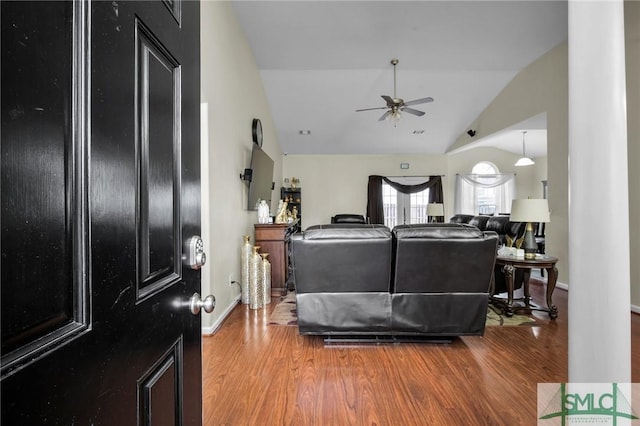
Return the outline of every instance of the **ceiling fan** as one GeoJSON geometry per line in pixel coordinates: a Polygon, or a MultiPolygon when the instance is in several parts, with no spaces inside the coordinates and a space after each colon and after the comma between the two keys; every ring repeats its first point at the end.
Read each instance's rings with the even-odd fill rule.
{"type": "Polygon", "coordinates": [[[391,118],[396,121],[401,118],[401,112],[405,112],[417,116],[422,116],[426,113],[409,107],[410,106],[425,103],[433,102],[433,98],[429,97],[418,99],[406,102],[402,99],[396,96],[396,67],[399,62],[399,59],[393,59],[389,62],[394,66],[394,93],[393,97],[386,95],[380,95],[386,101],[386,106],[382,107],[359,109],[355,111],[357,112],[374,110],[387,109],[387,111],[380,117],[378,121],[383,121],[391,118]]]}

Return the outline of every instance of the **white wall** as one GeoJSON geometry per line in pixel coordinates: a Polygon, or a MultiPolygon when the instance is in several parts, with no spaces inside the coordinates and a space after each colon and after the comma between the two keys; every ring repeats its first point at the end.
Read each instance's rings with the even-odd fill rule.
{"type": "MultiPolygon", "coordinates": [[[[243,235],[250,235],[254,241],[253,224],[257,222],[257,212],[247,210],[247,184],[240,180],[239,174],[250,165],[252,142],[251,126],[253,118],[260,118],[263,125],[264,140],[263,148],[275,162],[274,181],[281,182],[282,157],[260,75],[251,51],[233,13],[230,2],[205,1],[201,3],[201,102],[207,105],[208,115],[202,119],[203,133],[208,139],[202,139],[204,160],[203,178],[208,180],[203,186],[203,235],[208,262],[203,269],[202,282],[202,295],[215,294],[217,305],[213,314],[203,314],[203,332],[211,332],[228,311],[233,308],[240,295],[239,286],[228,286],[228,278],[231,274],[236,281],[240,281],[239,253],[243,235]]],[[[274,191],[274,201],[279,197],[279,191],[274,191]]]]}

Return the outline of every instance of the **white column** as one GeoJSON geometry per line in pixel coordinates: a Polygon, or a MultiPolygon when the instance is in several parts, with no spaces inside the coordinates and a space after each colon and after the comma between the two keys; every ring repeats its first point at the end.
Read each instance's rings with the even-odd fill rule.
{"type": "Polygon", "coordinates": [[[568,5],[569,27],[568,41],[569,99],[569,267],[570,278],[569,299],[569,382],[631,382],[630,315],[630,269],[625,69],[624,22],[623,2],[619,0],[593,1],[570,0],[568,5]]]}

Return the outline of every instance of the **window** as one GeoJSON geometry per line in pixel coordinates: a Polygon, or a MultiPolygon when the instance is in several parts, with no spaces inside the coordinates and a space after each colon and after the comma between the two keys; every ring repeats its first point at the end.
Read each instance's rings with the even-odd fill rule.
{"type": "Polygon", "coordinates": [[[492,215],[510,212],[511,202],[515,195],[515,176],[513,173],[501,174],[498,169],[494,164],[487,161],[483,161],[476,164],[473,168],[471,174],[457,174],[454,210],[454,214],[471,214],[475,215],[482,214],[492,215]]]}
{"type": "MultiPolygon", "coordinates": [[[[429,189],[413,194],[404,194],[397,191],[384,181],[382,185],[383,197],[384,223],[387,227],[392,228],[398,224],[428,223],[427,210],[427,206],[429,198],[429,189]]],[[[413,185],[425,182],[429,178],[421,177],[405,177],[401,178],[393,178],[393,181],[407,185],[413,185]]]]}
{"type": "MultiPolygon", "coordinates": [[[[478,214],[492,215],[496,213],[496,204],[497,188],[495,187],[488,188],[478,187],[476,191],[477,202],[476,200],[478,214]]],[[[475,164],[472,170],[472,174],[483,175],[495,175],[500,172],[494,164],[485,161],[475,164]]],[[[479,180],[484,180],[481,176],[477,176],[479,180]]]]}

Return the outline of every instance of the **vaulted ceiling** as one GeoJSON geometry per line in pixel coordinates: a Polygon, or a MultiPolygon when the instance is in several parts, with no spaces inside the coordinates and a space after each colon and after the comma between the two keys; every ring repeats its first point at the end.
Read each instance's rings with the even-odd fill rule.
{"type": "MultiPolygon", "coordinates": [[[[233,1],[233,7],[255,56],[263,81],[282,151],[291,154],[440,154],[445,152],[518,72],[567,38],[567,1],[261,1],[233,1]],[[384,110],[356,112],[356,109],[386,106],[380,95],[394,96],[393,67],[389,61],[399,59],[397,67],[397,96],[407,101],[432,96],[435,102],[411,106],[426,113],[422,118],[404,113],[400,122],[378,121],[384,110]],[[311,131],[307,136],[299,133],[306,130],[311,131]]],[[[546,154],[546,136],[544,120],[537,118],[507,130],[481,143],[517,153],[522,152],[522,131],[527,129],[527,155],[537,156],[546,154]]]]}

